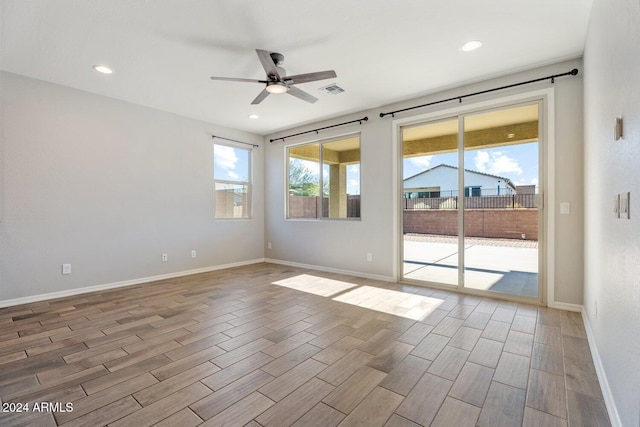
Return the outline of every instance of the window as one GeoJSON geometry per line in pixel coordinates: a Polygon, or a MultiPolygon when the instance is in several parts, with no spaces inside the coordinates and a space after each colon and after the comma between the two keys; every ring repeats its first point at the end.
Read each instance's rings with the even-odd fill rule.
{"type": "Polygon", "coordinates": [[[360,218],[360,136],[356,135],[339,139],[289,147],[287,151],[288,167],[288,195],[287,218],[360,218]]]}
{"type": "Polygon", "coordinates": [[[227,145],[214,144],[213,156],[214,164],[213,168],[215,200],[215,219],[250,218],[251,186],[251,150],[227,145]]]}
{"type": "Polygon", "coordinates": [[[481,187],[477,186],[474,186],[470,187],[465,187],[465,196],[468,197],[480,197],[481,195],[481,187]]]}

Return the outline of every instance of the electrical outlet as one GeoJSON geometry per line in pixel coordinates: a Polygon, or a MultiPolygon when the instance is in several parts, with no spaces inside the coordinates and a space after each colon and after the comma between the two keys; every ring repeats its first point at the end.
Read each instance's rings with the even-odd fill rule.
{"type": "Polygon", "coordinates": [[[197,253],[196,250],[192,250],[191,252],[191,256],[192,258],[196,258],[197,257],[197,253]]]}
{"type": "Polygon", "coordinates": [[[372,253],[367,253],[366,256],[366,260],[369,262],[371,262],[373,257],[372,253]]]}
{"type": "Polygon", "coordinates": [[[270,242],[268,242],[267,247],[268,249],[272,249],[272,243],[270,242]]]}
{"type": "Polygon", "coordinates": [[[162,263],[163,262],[167,262],[168,260],[168,254],[164,253],[161,256],[162,263]]]}
{"type": "Polygon", "coordinates": [[[62,274],[65,275],[71,274],[71,264],[62,264],[62,274]]]}

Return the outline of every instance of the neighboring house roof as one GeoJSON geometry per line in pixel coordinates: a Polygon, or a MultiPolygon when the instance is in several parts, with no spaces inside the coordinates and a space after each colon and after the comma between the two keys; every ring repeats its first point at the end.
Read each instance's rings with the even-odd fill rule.
{"type": "MultiPolygon", "coordinates": [[[[467,169],[464,170],[467,172],[485,176],[492,177],[498,179],[503,180],[508,187],[515,191],[516,187],[510,179],[508,178],[495,175],[467,169]]],[[[405,182],[416,177],[421,175],[426,174],[438,168],[444,167],[453,169],[458,171],[458,167],[453,166],[445,164],[440,164],[438,165],[423,171],[419,173],[404,179],[403,181],[405,182]]]]}

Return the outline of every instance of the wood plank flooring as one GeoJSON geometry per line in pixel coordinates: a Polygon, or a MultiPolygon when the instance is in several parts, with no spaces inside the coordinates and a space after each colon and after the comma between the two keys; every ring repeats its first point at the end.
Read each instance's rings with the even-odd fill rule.
{"type": "Polygon", "coordinates": [[[134,286],[0,309],[0,425],[5,426],[244,426],[542,426],[610,426],[580,314],[367,279],[264,263],[134,286]]]}

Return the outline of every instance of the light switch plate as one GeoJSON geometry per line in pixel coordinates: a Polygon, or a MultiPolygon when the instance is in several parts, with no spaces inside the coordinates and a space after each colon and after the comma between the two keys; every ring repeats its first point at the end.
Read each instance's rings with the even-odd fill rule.
{"type": "Polygon", "coordinates": [[[561,202],[560,205],[560,214],[566,215],[570,214],[570,203],[566,202],[561,202]]]}
{"type": "Polygon", "coordinates": [[[619,117],[615,119],[614,132],[614,138],[616,141],[622,139],[623,137],[623,119],[619,117]]]}

